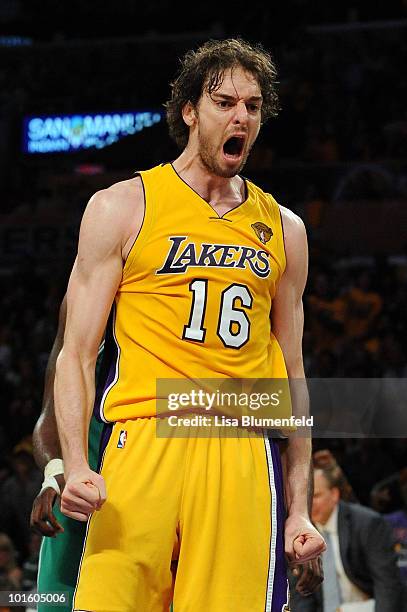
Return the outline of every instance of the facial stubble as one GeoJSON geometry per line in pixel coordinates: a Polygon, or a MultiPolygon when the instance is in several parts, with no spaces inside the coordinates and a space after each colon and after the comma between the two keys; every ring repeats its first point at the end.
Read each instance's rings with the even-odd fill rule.
{"type": "Polygon", "coordinates": [[[251,148],[251,147],[247,150],[237,168],[224,168],[217,162],[216,157],[218,150],[216,146],[211,143],[209,138],[203,134],[200,125],[198,128],[199,156],[203,166],[213,174],[220,177],[227,178],[232,178],[241,172],[247,161],[251,148]]]}

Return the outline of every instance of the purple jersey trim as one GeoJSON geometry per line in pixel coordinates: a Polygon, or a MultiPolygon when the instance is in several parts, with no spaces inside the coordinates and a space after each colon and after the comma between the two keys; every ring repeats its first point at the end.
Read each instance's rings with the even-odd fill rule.
{"type": "Polygon", "coordinates": [[[106,448],[112,433],[114,423],[111,422],[104,425],[100,441],[99,450],[98,462],[97,467],[97,472],[101,472],[102,462],[106,448]]]}
{"type": "Polygon", "coordinates": [[[285,519],[284,496],[282,470],[279,448],[276,442],[272,439],[265,438],[266,454],[269,472],[269,478],[271,498],[271,533],[270,554],[269,571],[264,612],[283,612],[288,602],[288,589],[287,572],[284,548],[284,527],[285,519]]]}
{"type": "Polygon", "coordinates": [[[104,415],[103,409],[105,400],[108,393],[117,381],[119,376],[119,370],[120,348],[115,337],[114,330],[116,315],[116,309],[114,304],[113,304],[106,327],[105,340],[103,352],[103,356],[97,383],[93,413],[98,420],[104,422],[108,422],[104,415]]]}

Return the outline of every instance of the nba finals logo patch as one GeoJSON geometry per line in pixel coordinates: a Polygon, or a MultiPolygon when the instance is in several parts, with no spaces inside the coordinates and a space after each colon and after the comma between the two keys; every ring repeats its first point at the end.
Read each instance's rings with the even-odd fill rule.
{"type": "Polygon", "coordinates": [[[270,240],[273,234],[272,229],[263,223],[261,222],[257,222],[253,224],[251,224],[251,226],[262,243],[265,244],[270,240]]]}
{"type": "Polygon", "coordinates": [[[126,430],[121,430],[119,436],[118,442],[117,444],[117,448],[122,449],[125,447],[126,442],[127,438],[127,434],[126,430]]]}

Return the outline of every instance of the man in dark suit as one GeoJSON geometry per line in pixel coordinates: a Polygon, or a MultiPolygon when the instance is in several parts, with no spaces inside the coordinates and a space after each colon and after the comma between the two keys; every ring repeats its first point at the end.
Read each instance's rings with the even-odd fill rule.
{"type": "Polygon", "coordinates": [[[291,590],[291,608],[293,612],[399,612],[407,610],[407,601],[397,566],[390,529],[383,517],[379,514],[361,505],[341,501],[339,484],[342,474],[340,467],[317,469],[314,475],[314,495],[312,513],[312,519],[324,536],[327,543],[327,550],[323,557],[325,578],[322,589],[306,598],[298,596],[293,587],[291,590]]]}

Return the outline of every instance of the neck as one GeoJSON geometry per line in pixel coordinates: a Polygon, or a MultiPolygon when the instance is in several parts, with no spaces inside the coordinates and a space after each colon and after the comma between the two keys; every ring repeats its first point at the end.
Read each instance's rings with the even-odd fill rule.
{"type": "Polygon", "coordinates": [[[177,159],[173,163],[174,168],[181,178],[201,196],[207,202],[215,204],[226,199],[242,201],[244,197],[244,181],[237,175],[231,178],[227,178],[216,175],[204,166],[198,152],[192,151],[187,147],[177,159]]]}

